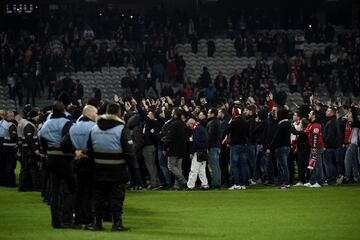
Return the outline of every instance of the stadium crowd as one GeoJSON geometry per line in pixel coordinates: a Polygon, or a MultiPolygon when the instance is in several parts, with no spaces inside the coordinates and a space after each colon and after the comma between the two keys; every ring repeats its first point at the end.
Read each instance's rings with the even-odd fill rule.
{"type": "Polygon", "coordinates": [[[0,73],[1,83],[9,86],[9,98],[16,99],[21,107],[25,102],[35,104],[36,96],[40,96],[48,88],[48,99],[56,99],[63,90],[72,95],[76,94],[76,79],[66,78],[66,81],[61,81],[59,72],[66,74],[76,71],[99,71],[104,67],[123,66],[138,70],[128,74],[122,81],[123,88],[129,88],[132,94],[138,94],[140,98],[145,97],[145,91],[153,87],[158,97],[161,95],[195,97],[194,92],[203,92],[210,101],[228,96],[229,89],[238,89],[233,97],[239,97],[241,91],[244,98],[251,96],[262,105],[264,98],[260,96],[265,89],[271,89],[274,83],[287,82],[292,92],[298,91],[308,96],[307,92],[313,92],[321,83],[326,85],[334,101],[335,89],[340,89],[345,95],[351,93],[357,96],[360,89],[359,66],[359,49],[360,38],[358,33],[337,33],[332,25],[305,27],[305,23],[295,23],[287,27],[301,27],[301,31],[272,33],[259,30],[267,26],[265,21],[254,24],[251,16],[230,17],[220,20],[225,23],[216,26],[214,18],[200,16],[192,17],[179,13],[169,15],[166,9],[154,8],[152,12],[142,15],[131,12],[122,15],[103,12],[103,16],[95,15],[76,17],[64,13],[46,16],[34,22],[25,22],[23,28],[16,32],[9,30],[0,34],[1,47],[0,56],[0,73]],[[193,52],[197,53],[199,38],[208,39],[208,57],[213,56],[216,51],[216,45],[212,38],[225,35],[233,39],[237,57],[255,56],[259,59],[256,65],[234,74],[232,79],[223,79],[222,74],[211,76],[208,72],[200,76],[190,76],[186,71],[186,61],[177,51],[176,44],[190,42],[193,52]],[[313,52],[308,56],[304,52],[305,42],[319,42],[328,43],[326,49],[313,52]],[[53,39],[61,40],[61,47],[53,47],[53,39]],[[181,91],[173,92],[172,87],[182,83],[181,91]],[[95,42],[96,39],[116,40],[114,45],[107,41],[95,42]],[[270,59],[274,60],[272,66],[267,63],[270,59]],[[161,84],[161,89],[157,89],[157,83],[161,84]],[[101,28],[105,25],[110,27],[106,29],[101,28]],[[220,30],[226,28],[226,32],[220,30]]]}
{"type": "Polygon", "coordinates": [[[209,105],[204,97],[198,101],[182,98],[178,100],[167,97],[144,99],[138,102],[133,98],[123,99],[115,95],[113,102],[99,101],[92,98],[84,107],[82,104],[74,105],[64,95],[50,107],[41,109],[26,105],[23,113],[0,110],[0,137],[1,141],[0,180],[1,186],[16,187],[15,176],[16,161],[20,162],[21,168],[20,172],[19,191],[41,191],[45,202],[50,203],[52,215],[52,223],[54,227],[76,226],[92,223],[91,210],[95,211],[95,222],[88,228],[97,230],[101,229],[102,211],[107,198],[106,191],[110,191],[109,209],[112,213],[117,212],[113,229],[124,230],[121,221],[122,206],[111,200],[115,195],[122,204],[126,188],[137,190],[145,189],[152,190],[162,189],[187,190],[199,188],[205,190],[227,187],[231,190],[246,190],[250,185],[261,184],[267,186],[277,185],[282,189],[289,189],[291,185],[317,188],[327,185],[358,182],[359,178],[359,106],[355,103],[335,103],[329,106],[310,97],[310,103],[300,106],[297,111],[290,113],[285,103],[286,99],[279,93],[273,101],[270,93],[267,97],[268,101],[265,105],[255,105],[250,101],[236,99],[216,107],[209,105]],[[111,191],[105,187],[104,182],[117,185],[111,191]],[[91,208],[93,199],[95,203],[95,209],[91,208]]]}
{"type": "Polygon", "coordinates": [[[123,203],[126,189],[141,190],[170,189],[174,190],[213,189],[246,190],[253,185],[276,186],[287,190],[291,185],[318,188],[327,185],[359,182],[359,104],[354,102],[335,99],[334,90],[340,89],[346,94],[352,92],[356,97],[360,89],[359,36],[355,34],[336,34],[330,25],[322,30],[305,30],[297,35],[288,33],[264,34],[242,18],[236,24],[230,19],[226,22],[228,38],[233,38],[237,56],[259,56],[256,66],[249,66],[240,73],[236,72],[228,81],[221,73],[213,80],[206,66],[200,77],[193,83],[186,73],[186,62],[176,51],[176,43],[190,42],[196,54],[199,36],[208,38],[208,57],[212,56],[216,50],[215,42],[207,34],[212,27],[211,18],[187,18],[165,15],[158,9],[151,15],[130,15],[114,19],[108,32],[101,28],[112,20],[100,20],[95,28],[82,21],[43,21],[34,32],[24,31],[17,37],[7,33],[1,33],[0,77],[3,84],[8,84],[10,98],[17,99],[20,106],[27,102],[22,112],[0,110],[0,186],[18,187],[19,191],[41,191],[44,201],[50,205],[53,228],[79,228],[83,224],[89,230],[101,230],[107,207],[112,216],[114,231],[128,230],[122,224],[123,203]],[[101,93],[97,90],[94,97],[83,103],[83,86],[68,76],[60,81],[58,74],[81,70],[95,71],[105,66],[133,66],[140,72],[137,77],[130,69],[121,81],[127,96],[116,96],[110,101],[101,98],[101,93]],[[305,103],[292,113],[287,105],[285,92],[277,92],[273,83],[287,81],[291,92],[301,91],[305,103]],[[305,40],[332,42],[336,38],[336,46],[328,46],[324,52],[315,52],[308,56],[304,54],[303,44],[305,40]],[[326,84],[334,101],[325,104],[314,98],[313,92],[319,84],[326,84]],[[53,105],[40,109],[35,106],[35,97],[48,87],[48,99],[58,99],[53,105]],[[116,39],[116,45],[112,48],[104,42],[97,46],[94,39],[98,35],[116,39]],[[53,35],[60,35],[63,47],[55,50],[50,47],[53,35]],[[20,179],[17,186],[15,174],[16,162],[20,161],[20,179]],[[156,82],[167,82],[159,92],[156,88],[156,82]],[[148,96],[147,91],[150,87],[156,91],[155,96],[148,96]],[[180,83],[185,86],[175,93],[173,87],[180,83]],[[272,67],[267,62],[268,58],[275,58],[272,67]],[[22,101],[26,90],[26,101],[22,101]]]}

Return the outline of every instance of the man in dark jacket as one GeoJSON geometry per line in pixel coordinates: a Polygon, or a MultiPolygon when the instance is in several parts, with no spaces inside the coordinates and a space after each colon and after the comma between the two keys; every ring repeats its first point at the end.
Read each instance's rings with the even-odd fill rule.
{"type": "Polygon", "coordinates": [[[260,177],[260,169],[264,169],[264,174],[263,179],[262,177],[263,182],[269,182],[273,179],[269,179],[269,178],[272,174],[269,173],[268,163],[270,160],[270,153],[266,153],[266,133],[268,125],[268,123],[267,118],[268,114],[267,110],[260,110],[257,115],[255,120],[255,124],[254,128],[252,132],[252,135],[256,144],[256,159],[255,164],[256,168],[254,169],[257,169],[254,174],[254,179],[259,179],[260,177]]]}
{"type": "Polygon", "coordinates": [[[249,162],[248,164],[250,168],[249,177],[250,183],[254,185],[256,182],[255,172],[257,171],[255,161],[256,163],[255,157],[256,159],[256,147],[255,140],[253,135],[254,127],[255,129],[256,110],[256,106],[254,105],[250,105],[248,106],[247,106],[244,112],[247,120],[249,124],[250,132],[248,144],[249,152],[249,162]]]}
{"type": "Polygon", "coordinates": [[[186,153],[186,143],[189,138],[186,124],[181,120],[182,110],[176,107],[172,112],[172,120],[169,124],[167,128],[167,133],[164,140],[164,148],[167,153],[168,159],[168,166],[170,171],[174,174],[175,178],[175,188],[183,189],[187,187],[187,182],[183,175],[182,170],[182,162],[184,157],[186,153]]]}
{"type": "Polygon", "coordinates": [[[149,110],[147,115],[145,118],[145,123],[143,128],[144,142],[144,146],[142,152],[147,170],[149,174],[150,180],[150,184],[148,187],[149,190],[155,190],[160,188],[161,184],[159,176],[159,172],[155,161],[156,153],[157,140],[159,133],[160,129],[160,125],[156,117],[156,112],[153,110],[149,110]]]}
{"type": "Polygon", "coordinates": [[[291,124],[288,119],[288,112],[285,108],[280,108],[277,113],[278,127],[276,131],[272,140],[271,147],[273,149],[275,149],[275,156],[277,161],[279,182],[282,189],[290,188],[289,177],[289,170],[287,162],[290,151],[290,142],[291,128],[291,124]]]}
{"type": "Polygon", "coordinates": [[[223,144],[227,141],[227,134],[231,138],[229,143],[231,147],[230,154],[231,169],[234,180],[234,185],[228,189],[230,190],[245,190],[247,182],[248,177],[249,167],[247,163],[248,156],[248,149],[246,145],[248,140],[249,134],[249,126],[248,122],[241,117],[241,110],[238,108],[234,108],[232,111],[232,117],[233,117],[224,133],[225,134],[223,144]]]}
{"type": "Polygon", "coordinates": [[[190,137],[190,156],[192,160],[191,165],[191,169],[189,174],[189,178],[187,183],[187,187],[192,190],[195,186],[198,175],[201,182],[201,189],[209,189],[208,181],[206,175],[206,163],[208,156],[207,152],[208,142],[208,134],[204,126],[203,126],[198,122],[193,119],[189,119],[187,124],[192,130],[192,137],[190,137]]]}
{"type": "Polygon", "coordinates": [[[123,226],[122,216],[123,210],[123,204],[125,197],[126,184],[129,180],[128,170],[127,166],[131,164],[133,168],[137,168],[134,151],[133,141],[129,131],[121,118],[120,106],[116,104],[108,104],[106,114],[101,117],[91,131],[88,142],[89,158],[94,160],[94,209],[95,213],[94,222],[90,229],[93,230],[102,230],[102,220],[104,212],[105,201],[109,200],[110,212],[112,216],[112,231],[124,231],[129,230],[123,226]]]}
{"type": "Polygon", "coordinates": [[[221,172],[219,162],[220,149],[221,133],[221,128],[219,119],[217,118],[218,112],[216,108],[211,108],[208,112],[208,122],[206,126],[207,133],[208,137],[208,156],[209,166],[211,177],[211,184],[212,188],[220,188],[221,186],[221,172]]]}
{"type": "Polygon", "coordinates": [[[136,156],[135,161],[137,162],[138,168],[132,168],[131,164],[129,167],[130,175],[130,180],[132,188],[137,190],[142,189],[144,183],[143,182],[142,171],[144,169],[144,164],[142,160],[142,150],[144,142],[143,134],[142,132],[141,117],[139,113],[135,110],[133,109],[129,109],[127,115],[125,116],[126,126],[130,131],[130,134],[134,143],[135,154],[136,156]]]}
{"type": "Polygon", "coordinates": [[[329,184],[334,182],[336,178],[337,174],[336,168],[333,162],[333,157],[335,157],[337,163],[342,161],[341,150],[340,152],[341,146],[342,137],[341,133],[339,123],[336,117],[336,109],[331,107],[326,110],[326,116],[328,120],[324,128],[323,139],[324,137],[324,161],[326,178],[329,184]]]}
{"type": "MultiPolygon", "coordinates": [[[[220,160],[220,164],[222,180],[222,184],[226,186],[230,186],[229,162],[230,150],[227,144],[221,144],[220,160]]],[[[224,136],[224,133],[230,120],[230,117],[225,108],[221,108],[218,113],[218,118],[220,121],[220,137],[224,136]]]]}
{"type": "Polygon", "coordinates": [[[270,185],[274,184],[274,175],[276,166],[275,161],[274,151],[270,146],[272,142],[273,137],[278,127],[277,120],[277,111],[278,107],[274,106],[271,110],[270,114],[268,116],[266,129],[265,136],[265,144],[263,147],[267,157],[265,162],[266,168],[268,172],[267,180],[265,181],[265,185],[270,185]]]}

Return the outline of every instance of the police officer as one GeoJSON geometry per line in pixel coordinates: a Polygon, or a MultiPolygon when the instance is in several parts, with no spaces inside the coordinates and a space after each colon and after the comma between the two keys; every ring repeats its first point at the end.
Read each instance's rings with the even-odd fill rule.
{"type": "Polygon", "coordinates": [[[39,132],[40,142],[47,155],[47,159],[46,162],[49,173],[50,181],[50,203],[52,222],[52,226],[55,228],[61,228],[72,227],[73,204],[73,200],[75,188],[75,181],[73,176],[71,164],[72,164],[72,155],[67,155],[62,152],[60,147],[62,139],[68,132],[72,123],[65,117],[65,108],[63,102],[56,101],[53,105],[52,110],[52,114],[49,120],[46,121],[39,132]]]}
{"type": "Polygon", "coordinates": [[[10,187],[16,187],[16,179],[15,175],[16,163],[17,141],[17,128],[14,122],[14,112],[9,111],[6,115],[6,117],[1,117],[0,126],[1,130],[0,134],[0,138],[2,138],[2,147],[1,154],[3,182],[4,185],[10,187]]]}
{"type": "Polygon", "coordinates": [[[133,146],[133,142],[129,130],[125,127],[124,122],[121,118],[120,106],[116,104],[109,104],[105,115],[101,116],[97,121],[97,125],[93,127],[89,139],[89,153],[94,160],[94,199],[95,213],[93,225],[88,228],[92,230],[103,230],[102,222],[104,211],[104,204],[108,199],[110,207],[110,212],[112,216],[112,231],[124,231],[129,230],[123,226],[122,216],[126,185],[129,180],[127,165],[130,165],[136,169],[137,167],[133,146]]]}
{"type": "Polygon", "coordinates": [[[86,105],[82,112],[82,117],[70,128],[69,133],[69,138],[73,151],[75,151],[75,166],[74,171],[76,175],[77,181],[77,188],[75,200],[75,224],[90,224],[92,221],[92,214],[91,210],[92,202],[91,203],[92,195],[93,169],[92,165],[88,159],[87,154],[87,145],[91,129],[96,125],[97,110],[94,106],[86,105]]]}
{"type": "Polygon", "coordinates": [[[18,134],[19,142],[19,147],[21,150],[21,156],[20,160],[21,166],[19,184],[19,191],[24,191],[32,189],[38,191],[40,190],[40,173],[38,165],[39,160],[40,156],[40,150],[38,138],[37,133],[38,133],[38,129],[36,125],[39,118],[39,112],[32,110],[27,114],[30,121],[23,119],[19,113],[15,118],[18,124],[17,130],[18,134]]]}
{"type": "Polygon", "coordinates": [[[6,129],[7,122],[5,118],[5,112],[4,110],[0,110],[0,154],[0,185],[3,186],[5,185],[6,167],[6,159],[4,155],[2,154],[3,150],[3,145],[6,129]]]}

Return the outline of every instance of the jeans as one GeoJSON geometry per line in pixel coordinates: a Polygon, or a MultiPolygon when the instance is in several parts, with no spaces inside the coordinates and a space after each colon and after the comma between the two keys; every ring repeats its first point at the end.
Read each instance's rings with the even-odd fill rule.
{"type": "Polygon", "coordinates": [[[249,178],[255,180],[256,180],[255,176],[256,172],[256,145],[249,144],[248,146],[249,152],[249,156],[248,160],[249,170],[250,170],[248,174],[249,178]]]}
{"type": "Polygon", "coordinates": [[[278,177],[280,185],[289,185],[289,173],[288,162],[288,158],[290,151],[290,147],[282,146],[284,147],[280,147],[275,150],[275,156],[277,161],[278,171],[278,177]]]}
{"type": "MultiPolygon", "coordinates": [[[[267,181],[269,183],[273,183],[274,181],[274,169],[273,164],[271,160],[271,153],[267,153],[266,150],[265,152],[262,145],[258,145],[257,148],[256,160],[261,168],[263,168],[264,172],[263,180],[267,181]]],[[[255,176],[257,179],[259,176],[258,172],[255,176]]]]}
{"type": "Polygon", "coordinates": [[[337,170],[332,160],[333,156],[334,156],[339,167],[341,165],[341,161],[343,161],[342,156],[341,148],[337,148],[339,149],[326,149],[324,152],[324,160],[323,158],[324,164],[326,177],[328,182],[333,182],[338,174],[337,171],[337,170]]]}
{"type": "Polygon", "coordinates": [[[353,172],[353,177],[355,178],[359,178],[359,168],[357,158],[357,154],[358,146],[355,144],[349,144],[346,149],[345,160],[345,177],[348,179],[350,179],[351,171],[353,172]]]}
{"type": "Polygon", "coordinates": [[[209,148],[208,153],[208,162],[211,178],[211,186],[216,187],[220,187],[221,185],[221,173],[220,166],[219,162],[220,148],[209,148]]]}
{"type": "MultiPolygon", "coordinates": [[[[310,183],[313,184],[317,183],[322,184],[323,176],[323,168],[322,164],[323,160],[323,150],[321,149],[317,149],[317,157],[314,169],[310,171],[310,183]]],[[[309,159],[313,158],[312,157],[312,153],[310,151],[310,155],[309,159]]]]}
{"type": "Polygon", "coordinates": [[[344,176],[345,172],[345,159],[346,147],[341,147],[337,149],[336,150],[338,157],[337,159],[336,157],[336,164],[337,176],[344,176]]]}
{"type": "Polygon", "coordinates": [[[225,186],[230,186],[230,179],[229,166],[230,148],[227,147],[227,145],[221,145],[220,160],[220,164],[222,180],[222,184],[225,186]]]}
{"type": "Polygon", "coordinates": [[[309,177],[309,172],[307,168],[308,167],[309,159],[309,151],[300,151],[298,154],[298,163],[297,161],[298,169],[299,181],[303,183],[305,183],[308,181],[309,177]]]}
{"type": "Polygon", "coordinates": [[[247,184],[247,173],[249,172],[249,168],[247,160],[249,156],[248,149],[246,145],[233,145],[235,146],[231,146],[230,155],[231,169],[235,185],[239,185],[244,186],[247,184]]]}
{"type": "Polygon", "coordinates": [[[166,185],[170,186],[172,181],[171,176],[171,174],[168,168],[168,164],[167,159],[165,155],[165,152],[161,150],[159,150],[158,153],[158,158],[160,169],[160,171],[165,181],[166,185]]]}

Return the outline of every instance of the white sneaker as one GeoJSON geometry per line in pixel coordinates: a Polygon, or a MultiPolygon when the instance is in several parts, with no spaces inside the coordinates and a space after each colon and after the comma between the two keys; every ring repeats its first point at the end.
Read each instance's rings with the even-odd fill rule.
{"type": "Polygon", "coordinates": [[[249,183],[250,181],[250,185],[256,185],[258,183],[252,179],[250,179],[249,183]]]}
{"type": "Polygon", "coordinates": [[[240,186],[241,191],[242,190],[246,190],[246,186],[240,186]]]}
{"type": "Polygon", "coordinates": [[[299,182],[293,186],[297,187],[299,186],[303,186],[305,185],[301,182],[299,182]]]}
{"type": "Polygon", "coordinates": [[[337,178],[337,179],[336,181],[337,185],[343,184],[342,183],[344,179],[344,177],[345,176],[341,175],[337,178]]]}
{"type": "Polygon", "coordinates": [[[240,185],[233,185],[233,186],[228,189],[230,190],[241,190],[242,189],[240,185]]]}
{"type": "Polygon", "coordinates": [[[310,182],[306,183],[302,186],[307,187],[311,187],[312,186],[310,182]]]}
{"type": "Polygon", "coordinates": [[[311,185],[311,188],[321,188],[322,186],[318,183],[314,183],[316,184],[311,185]]]}

